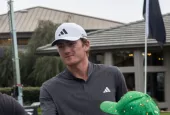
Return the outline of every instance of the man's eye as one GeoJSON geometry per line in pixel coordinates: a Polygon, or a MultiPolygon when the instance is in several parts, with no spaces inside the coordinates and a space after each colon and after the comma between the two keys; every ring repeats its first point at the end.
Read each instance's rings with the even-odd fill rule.
{"type": "Polygon", "coordinates": [[[63,45],[58,45],[58,48],[63,48],[65,46],[63,45]]]}
{"type": "Polygon", "coordinates": [[[71,42],[67,45],[72,46],[73,46],[77,43],[75,42],[71,42]]]}

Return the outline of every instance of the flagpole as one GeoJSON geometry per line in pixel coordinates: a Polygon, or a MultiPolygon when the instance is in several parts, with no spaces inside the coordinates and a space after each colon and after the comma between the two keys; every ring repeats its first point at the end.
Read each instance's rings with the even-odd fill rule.
{"type": "Polygon", "coordinates": [[[12,34],[13,47],[14,55],[14,61],[15,73],[14,71],[15,75],[13,76],[16,76],[16,80],[18,89],[17,88],[18,92],[18,101],[22,106],[23,104],[23,99],[22,95],[23,97],[22,91],[22,87],[20,77],[20,73],[19,60],[18,53],[17,38],[15,26],[14,14],[13,9],[13,2],[14,1],[10,0],[8,2],[10,9],[10,23],[12,34]]]}
{"type": "Polygon", "coordinates": [[[144,85],[144,93],[147,93],[147,41],[149,34],[149,0],[146,0],[146,7],[145,20],[145,56],[144,54],[145,58],[145,68],[144,73],[145,71],[144,85]]]}

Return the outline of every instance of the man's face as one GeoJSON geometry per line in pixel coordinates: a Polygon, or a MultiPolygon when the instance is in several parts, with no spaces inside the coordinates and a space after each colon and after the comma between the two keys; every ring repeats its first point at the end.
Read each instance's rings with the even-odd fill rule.
{"type": "Polygon", "coordinates": [[[66,65],[71,66],[79,63],[87,58],[87,54],[86,53],[89,49],[90,48],[89,41],[86,42],[88,43],[83,44],[81,40],[80,39],[76,41],[68,41],[64,40],[58,41],[57,45],[58,51],[62,60],[66,65]]]}

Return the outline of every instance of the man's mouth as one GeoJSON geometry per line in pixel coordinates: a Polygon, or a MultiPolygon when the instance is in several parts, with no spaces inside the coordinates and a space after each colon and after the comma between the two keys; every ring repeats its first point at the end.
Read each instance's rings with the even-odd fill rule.
{"type": "Polygon", "coordinates": [[[68,55],[70,56],[65,56],[65,58],[69,58],[73,56],[74,55],[68,55]]]}

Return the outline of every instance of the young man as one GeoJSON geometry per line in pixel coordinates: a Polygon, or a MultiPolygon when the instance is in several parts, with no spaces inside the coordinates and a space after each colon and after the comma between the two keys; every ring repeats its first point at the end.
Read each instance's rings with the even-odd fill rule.
{"type": "Polygon", "coordinates": [[[12,97],[5,94],[0,93],[0,115],[27,115],[27,114],[23,107],[12,97]]]}
{"type": "Polygon", "coordinates": [[[99,107],[101,102],[105,100],[118,101],[122,95],[126,93],[127,89],[124,77],[117,67],[112,66],[108,66],[101,64],[100,65],[91,63],[88,59],[89,54],[90,44],[89,40],[87,39],[87,35],[84,29],[80,26],[74,23],[62,23],[57,29],[55,35],[55,39],[52,44],[53,47],[55,45],[62,60],[66,66],[66,69],[61,73],[49,80],[44,83],[43,84],[40,91],[40,102],[42,111],[42,115],[104,115],[104,113],[100,111],[99,107]]]}

